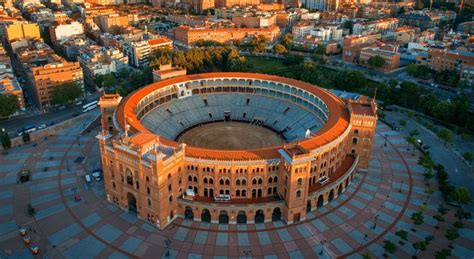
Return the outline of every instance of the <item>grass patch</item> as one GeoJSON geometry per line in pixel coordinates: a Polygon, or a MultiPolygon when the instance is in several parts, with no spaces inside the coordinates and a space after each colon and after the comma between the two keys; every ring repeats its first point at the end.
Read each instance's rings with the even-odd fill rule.
{"type": "Polygon", "coordinates": [[[272,74],[277,74],[279,71],[292,69],[292,67],[285,65],[282,60],[274,58],[261,57],[257,57],[251,56],[253,57],[246,57],[249,72],[261,73],[272,74]]]}

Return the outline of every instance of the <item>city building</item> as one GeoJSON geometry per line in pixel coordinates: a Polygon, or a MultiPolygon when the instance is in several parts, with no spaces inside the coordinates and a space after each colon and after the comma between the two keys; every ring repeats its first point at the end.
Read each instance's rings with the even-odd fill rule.
{"type": "Polygon", "coordinates": [[[370,34],[379,33],[383,35],[384,34],[388,32],[392,31],[398,27],[399,23],[399,19],[397,18],[386,18],[388,19],[383,19],[364,22],[360,22],[353,24],[353,34],[359,35],[366,34],[370,34]]]}
{"type": "MultiPolygon", "coordinates": [[[[23,111],[26,109],[23,90],[15,77],[11,78],[7,77],[1,77],[0,80],[0,95],[12,95],[16,97],[18,102],[19,108],[19,109],[23,111]]],[[[1,70],[1,66],[0,64],[0,68],[1,70]]]]}
{"type": "Polygon", "coordinates": [[[367,170],[369,163],[377,119],[375,102],[359,100],[353,101],[343,101],[328,91],[300,81],[269,75],[245,73],[211,73],[183,76],[158,82],[143,88],[124,98],[116,94],[102,96],[100,102],[102,131],[96,137],[99,144],[107,200],[162,229],[169,225],[177,216],[204,222],[237,224],[268,222],[281,219],[289,225],[306,219],[307,212],[315,209],[340,196],[351,183],[356,170],[367,170]],[[247,150],[218,150],[176,142],[174,138],[193,125],[219,120],[230,121],[234,119],[251,123],[257,123],[281,132],[288,142],[278,146],[247,150]],[[297,122],[313,124],[310,130],[297,122]],[[299,103],[304,103],[308,110],[299,108],[299,103]]]}
{"type": "Polygon", "coordinates": [[[54,45],[59,46],[60,42],[66,40],[72,36],[79,35],[83,35],[84,33],[84,29],[82,24],[78,22],[75,21],[73,22],[62,24],[57,24],[49,27],[50,36],[52,41],[54,45]]]}
{"type": "Polygon", "coordinates": [[[400,54],[394,51],[385,50],[380,48],[376,48],[368,47],[369,48],[365,48],[361,49],[359,57],[359,63],[363,65],[370,66],[369,63],[369,59],[377,56],[383,58],[384,61],[383,66],[376,68],[385,72],[389,72],[399,68],[400,66],[400,54]]]}
{"type": "Polygon", "coordinates": [[[460,79],[466,80],[468,85],[473,85],[474,73],[474,54],[471,52],[461,52],[443,49],[435,48],[428,48],[428,55],[424,56],[418,56],[417,63],[427,66],[435,70],[440,71],[447,70],[452,71],[456,71],[459,75],[460,79]]]}
{"type": "Polygon", "coordinates": [[[94,17],[94,22],[98,25],[102,32],[105,32],[113,34],[118,34],[122,33],[123,30],[129,26],[129,17],[125,15],[120,15],[116,13],[112,14],[106,15],[98,15],[94,17]]]}
{"type": "Polygon", "coordinates": [[[161,38],[156,38],[148,40],[143,40],[135,42],[132,42],[124,46],[124,53],[128,55],[129,64],[134,67],[141,67],[146,65],[149,63],[148,59],[151,53],[156,50],[160,48],[173,48],[173,41],[165,37],[159,37],[161,38]]]}
{"type": "Polygon", "coordinates": [[[43,109],[51,105],[52,95],[54,88],[65,83],[73,82],[81,88],[83,93],[85,94],[82,68],[80,66],[79,62],[68,62],[56,54],[54,52],[48,45],[42,42],[30,42],[25,46],[17,47],[14,51],[16,60],[21,66],[24,77],[29,88],[34,96],[36,104],[43,109]]]}
{"type": "Polygon", "coordinates": [[[7,39],[8,42],[12,42],[17,40],[26,39],[41,39],[41,37],[39,27],[36,23],[17,23],[19,24],[14,24],[8,25],[6,29],[7,39]]]}
{"type": "Polygon", "coordinates": [[[177,42],[176,43],[184,46],[189,47],[200,41],[213,41],[221,43],[226,43],[235,40],[241,40],[243,41],[248,40],[253,37],[263,36],[268,42],[272,42],[279,36],[280,30],[277,26],[271,26],[267,28],[209,28],[205,27],[195,28],[187,26],[179,26],[174,29],[174,37],[177,42]]]}
{"type": "Polygon", "coordinates": [[[264,28],[276,25],[276,15],[274,14],[264,14],[262,15],[236,15],[232,16],[232,21],[235,25],[240,27],[255,28],[264,28]]]}
{"type": "Polygon", "coordinates": [[[430,28],[433,28],[438,25],[441,19],[438,15],[425,12],[421,11],[413,11],[411,12],[405,13],[399,16],[400,22],[401,25],[405,25],[420,28],[421,31],[423,31],[430,28]]]}
{"type": "Polygon", "coordinates": [[[374,34],[370,35],[351,35],[347,36],[343,39],[342,50],[342,60],[348,62],[354,63],[358,62],[359,57],[361,49],[368,47],[375,47],[377,41],[381,38],[381,34],[374,34]]]}
{"type": "Polygon", "coordinates": [[[156,82],[167,79],[180,76],[183,76],[187,74],[187,72],[185,68],[175,67],[170,63],[171,64],[164,64],[160,65],[159,69],[157,69],[153,70],[153,81],[156,82]]]}
{"type": "Polygon", "coordinates": [[[99,75],[103,75],[111,73],[117,73],[124,69],[126,70],[130,69],[128,63],[128,57],[122,52],[118,49],[111,47],[102,47],[93,45],[95,46],[91,46],[79,56],[78,60],[83,70],[84,76],[84,82],[87,88],[92,89],[96,88],[95,78],[99,75]]]}

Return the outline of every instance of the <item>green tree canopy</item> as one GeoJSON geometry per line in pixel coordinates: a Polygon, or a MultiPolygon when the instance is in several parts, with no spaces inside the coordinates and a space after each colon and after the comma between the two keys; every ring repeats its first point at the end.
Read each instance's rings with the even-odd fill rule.
{"type": "Polygon", "coordinates": [[[82,94],[82,90],[76,83],[72,82],[67,82],[54,88],[52,94],[52,103],[62,105],[70,103],[81,96],[82,94]]]}
{"type": "Polygon", "coordinates": [[[0,132],[0,136],[2,147],[5,149],[9,149],[11,146],[11,141],[8,132],[3,129],[0,132]]]}
{"type": "Polygon", "coordinates": [[[392,254],[396,252],[397,248],[395,244],[392,242],[388,240],[384,240],[384,250],[387,252],[392,254]]]}
{"type": "Polygon", "coordinates": [[[382,67],[385,63],[385,61],[381,56],[377,55],[376,56],[370,57],[367,62],[369,66],[373,67],[378,68],[382,67]]]}
{"type": "Polygon", "coordinates": [[[0,117],[8,117],[15,113],[19,108],[19,105],[17,97],[13,95],[1,95],[0,93],[0,117]]]}
{"type": "Polygon", "coordinates": [[[293,36],[292,35],[291,33],[288,33],[284,35],[280,43],[287,49],[291,49],[293,36]]]}
{"type": "Polygon", "coordinates": [[[440,139],[448,143],[451,143],[453,139],[452,132],[447,129],[444,128],[440,130],[437,135],[440,139]]]}
{"type": "Polygon", "coordinates": [[[452,195],[455,201],[463,206],[467,205],[472,202],[472,198],[470,193],[468,189],[465,187],[460,187],[456,189],[452,195]]]}
{"type": "Polygon", "coordinates": [[[284,45],[280,44],[276,44],[274,47],[274,49],[275,53],[280,54],[284,54],[288,51],[284,45]]]}

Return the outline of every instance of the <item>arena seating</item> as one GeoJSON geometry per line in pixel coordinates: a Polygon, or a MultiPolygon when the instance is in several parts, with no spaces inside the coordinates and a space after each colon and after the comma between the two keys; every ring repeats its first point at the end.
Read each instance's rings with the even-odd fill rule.
{"type": "Polygon", "coordinates": [[[176,139],[180,133],[193,126],[203,123],[226,120],[225,113],[230,114],[230,120],[239,121],[246,121],[255,125],[268,127],[278,132],[289,142],[304,138],[307,129],[314,133],[320,129],[324,123],[323,119],[319,118],[317,114],[297,104],[272,97],[252,94],[228,93],[223,94],[195,95],[180,99],[176,99],[154,109],[141,118],[141,122],[148,128],[157,134],[170,139],[176,139]]]}

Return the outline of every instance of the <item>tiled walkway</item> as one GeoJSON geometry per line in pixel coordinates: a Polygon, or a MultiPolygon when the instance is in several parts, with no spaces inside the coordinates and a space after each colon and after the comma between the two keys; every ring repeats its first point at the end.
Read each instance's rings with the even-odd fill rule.
{"type": "MultiPolygon", "coordinates": [[[[416,165],[417,155],[412,151],[407,151],[404,139],[384,125],[379,125],[370,170],[366,173],[358,173],[353,183],[341,196],[322,208],[313,211],[306,221],[291,225],[280,222],[242,225],[221,225],[196,222],[179,219],[166,229],[161,231],[106,202],[102,183],[95,182],[88,186],[84,184],[83,176],[86,171],[96,167],[98,152],[93,133],[80,137],[78,145],[75,131],[70,130],[59,136],[54,136],[39,142],[34,148],[31,144],[10,150],[8,155],[0,157],[0,257],[4,255],[19,258],[26,258],[31,255],[19,237],[17,231],[19,225],[31,229],[32,241],[40,246],[41,254],[56,258],[67,257],[76,258],[80,256],[105,258],[147,257],[154,258],[166,255],[165,239],[171,239],[170,257],[189,258],[220,257],[310,258],[349,257],[360,258],[362,254],[369,253],[374,257],[381,257],[384,252],[383,239],[392,240],[398,247],[395,257],[408,258],[415,252],[411,243],[433,234],[436,238],[425,252],[420,252],[417,256],[431,258],[438,249],[446,248],[448,243],[444,237],[445,229],[453,224],[452,213],[448,215],[440,230],[433,228],[438,223],[432,219],[440,200],[438,191],[430,198],[424,224],[417,227],[417,232],[411,232],[412,224],[410,217],[412,212],[418,211],[418,206],[427,200],[422,168],[416,165]],[[22,168],[31,170],[33,181],[25,184],[16,184],[17,174],[22,168]],[[398,244],[399,239],[393,233],[402,228],[409,232],[409,241],[402,246],[398,244]],[[27,216],[26,209],[28,202],[37,210],[34,217],[27,216]],[[73,202],[74,187],[83,199],[79,202],[73,202]],[[384,135],[388,135],[389,145],[384,147],[384,135]],[[74,162],[81,157],[86,158],[79,163],[74,162]]],[[[453,255],[460,257],[474,257],[474,221],[465,221],[466,228],[459,232],[461,237],[455,241],[453,255]]],[[[433,179],[430,186],[437,187],[433,179]]]]}

